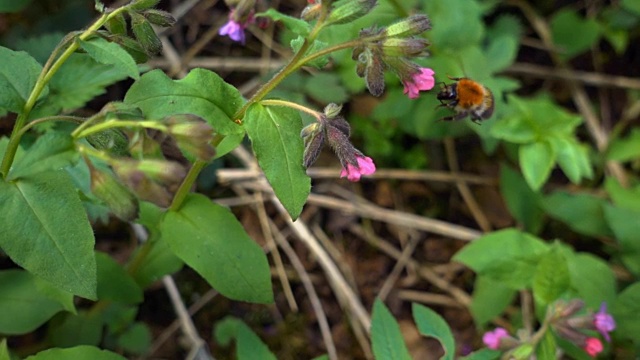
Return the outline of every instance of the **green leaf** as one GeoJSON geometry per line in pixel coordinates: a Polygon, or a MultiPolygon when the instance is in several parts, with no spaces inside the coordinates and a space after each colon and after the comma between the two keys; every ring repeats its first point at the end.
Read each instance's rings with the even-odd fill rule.
{"type": "MultiPolygon", "coordinates": [[[[152,248],[137,269],[133,275],[137,283],[141,288],[145,288],[155,282],[160,280],[163,276],[173,274],[179,271],[184,265],[183,261],[174,254],[166,240],[161,238],[153,242],[153,245],[142,245],[145,246],[152,246],[152,248]]],[[[142,251],[142,248],[141,248],[135,252],[142,251]]]]}
{"type": "MultiPolygon", "coordinates": [[[[328,64],[329,60],[329,56],[325,55],[315,59],[305,64],[307,65],[315,67],[318,69],[322,69],[328,64]]],[[[309,48],[305,54],[306,55],[313,54],[327,47],[328,43],[319,40],[315,40],[309,48]]],[[[290,45],[294,52],[298,52],[302,46],[305,40],[304,36],[299,36],[295,39],[290,41],[290,45]]]]}
{"type": "MultiPolygon", "coordinates": [[[[42,69],[42,67],[35,59],[25,52],[19,52],[0,46],[0,109],[6,109],[15,113],[21,113],[42,69]]],[[[41,96],[45,96],[49,88],[45,88],[41,96]]]]}
{"type": "Polygon", "coordinates": [[[481,327],[485,325],[490,321],[499,315],[512,303],[517,291],[494,279],[486,275],[478,275],[473,288],[474,290],[470,310],[477,326],[481,327]]]}
{"type": "Polygon", "coordinates": [[[523,225],[525,230],[536,235],[542,229],[544,212],[541,206],[542,197],[540,193],[531,189],[520,174],[506,165],[501,165],[500,188],[502,195],[511,214],[523,225]]]}
{"type": "Polygon", "coordinates": [[[634,13],[639,16],[640,16],[640,3],[639,3],[635,0],[622,0],[621,3],[622,7],[634,13]]]}
{"type": "Polygon", "coordinates": [[[269,8],[266,12],[256,14],[256,17],[266,17],[270,18],[275,21],[281,21],[285,26],[287,28],[295,34],[305,36],[309,34],[310,30],[310,25],[303,20],[281,13],[273,8],[269,8]]]}
{"type": "Polygon", "coordinates": [[[424,3],[424,11],[433,19],[438,19],[438,26],[434,26],[428,33],[432,43],[438,45],[447,50],[454,51],[462,49],[468,46],[479,44],[484,34],[484,26],[482,20],[482,10],[477,2],[472,2],[465,0],[432,0],[424,3]],[[464,23],[464,27],[459,25],[464,23]]]}
{"type": "Polygon", "coordinates": [[[11,360],[11,358],[8,347],[7,346],[7,342],[6,338],[3,338],[0,342],[0,360],[11,360]]]}
{"type": "Polygon", "coordinates": [[[242,143],[246,133],[242,132],[244,133],[232,134],[226,135],[222,141],[216,146],[216,150],[215,159],[217,159],[227,154],[233,150],[242,143]]]}
{"type": "Polygon", "coordinates": [[[450,328],[446,321],[438,314],[425,306],[414,303],[412,305],[412,310],[413,316],[419,331],[422,335],[435,338],[441,343],[445,351],[445,355],[440,359],[452,360],[455,356],[455,341],[450,328]]]}
{"type": "Polygon", "coordinates": [[[26,360],[58,360],[63,359],[86,360],[126,360],[125,358],[115,353],[106,350],[102,350],[96,347],[84,345],[65,349],[50,349],[38,353],[25,359],[26,360]]]}
{"type": "Polygon", "coordinates": [[[70,293],[89,299],[96,299],[96,265],[93,251],[94,243],[93,231],[87,219],[85,212],[69,177],[64,171],[46,172],[11,183],[0,181],[0,212],[4,214],[3,225],[0,229],[0,245],[13,261],[35,275],[70,293]]]}
{"type": "Polygon", "coordinates": [[[105,93],[107,86],[127,78],[127,74],[120,68],[112,65],[106,65],[98,63],[87,54],[75,53],[65,62],[52,78],[49,84],[50,92],[48,96],[39,104],[35,108],[31,118],[58,115],[61,110],[68,111],[83,107],[89,101],[99,95],[105,93]]]}
{"type": "Polygon", "coordinates": [[[537,303],[545,306],[551,303],[562,295],[570,287],[570,277],[567,262],[565,258],[558,247],[554,246],[549,252],[542,257],[538,265],[535,273],[533,277],[533,294],[537,303]]]}
{"type": "Polygon", "coordinates": [[[113,65],[121,69],[130,77],[135,80],[140,79],[139,71],[133,58],[122,48],[116,44],[108,41],[100,37],[95,37],[87,41],[78,40],[80,45],[93,59],[102,64],[113,65]]]}
{"type": "Polygon", "coordinates": [[[525,179],[531,188],[537,191],[542,187],[548,178],[554,166],[556,158],[556,154],[552,146],[546,142],[535,142],[527,145],[522,145],[519,150],[519,160],[523,173],[525,179]]]}
{"type": "Polygon", "coordinates": [[[589,49],[597,41],[600,36],[600,27],[595,19],[585,19],[579,16],[577,11],[569,9],[563,9],[555,13],[550,23],[551,30],[554,42],[561,50],[560,55],[566,59],[568,59],[589,49]]]}
{"type": "Polygon", "coordinates": [[[613,140],[609,145],[607,152],[607,158],[608,160],[624,162],[640,158],[640,129],[636,128],[633,128],[628,136],[620,139],[618,138],[613,140]]]}
{"type": "Polygon", "coordinates": [[[302,123],[298,110],[282,107],[265,107],[259,104],[254,104],[247,111],[245,119],[245,126],[260,166],[278,198],[294,220],[299,216],[310,192],[311,183],[303,164],[303,141],[300,135],[302,128],[302,123]]]}
{"type": "Polygon", "coordinates": [[[178,211],[167,211],[160,227],[162,239],[167,241],[176,255],[207,280],[210,285],[226,297],[237,300],[260,303],[273,303],[270,271],[266,256],[263,251],[247,234],[233,214],[227,209],[198,194],[190,194],[178,211]]]}
{"type": "Polygon", "coordinates": [[[486,51],[487,51],[486,58],[495,60],[488,63],[490,72],[493,73],[503,70],[509,66],[514,62],[518,52],[519,46],[519,39],[508,34],[504,34],[495,38],[493,38],[486,51]]]}
{"type": "Polygon", "coordinates": [[[640,212],[640,184],[633,187],[625,188],[613,177],[607,177],[605,181],[605,188],[611,199],[615,205],[623,208],[640,212]]]}
{"type": "Polygon", "coordinates": [[[399,325],[391,313],[380,299],[376,299],[374,304],[372,317],[371,332],[372,349],[376,360],[410,360],[411,358],[401,333],[399,325]]]}
{"type": "Polygon", "coordinates": [[[575,231],[583,234],[596,237],[601,236],[612,236],[611,231],[606,223],[603,210],[603,206],[606,202],[605,200],[588,194],[572,194],[567,192],[559,191],[544,198],[542,202],[544,210],[552,217],[563,222],[575,231]]]}
{"type": "Polygon", "coordinates": [[[557,358],[556,354],[557,350],[557,345],[553,333],[550,331],[546,331],[544,336],[536,349],[536,358],[539,360],[556,360],[557,358]]]}
{"type": "Polygon", "coordinates": [[[0,13],[12,13],[21,11],[29,5],[32,1],[33,0],[0,0],[0,13]]]}
{"type": "Polygon", "coordinates": [[[44,295],[37,285],[34,277],[25,271],[24,270],[6,270],[0,271],[0,333],[11,335],[16,335],[29,333],[39,327],[57,313],[64,310],[62,305],[58,302],[44,295]]]}
{"type": "Polygon", "coordinates": [[[305,89],[309,96],[315,100],[322,103],[343,103],[348,101],[349,95],[342,85],[340,83],[339,77],[334,74],[324,72],[316,74],[309,79],[305,85],[305,89]]]}
{"type": "Polygon", "coordinates": [[[618,243],[620,244],[619,255],[622,261],[627,268],[636,275],[640,275],[640,233],[638,230],[638,219],[640,219],[640,211],[617,207],[606,204],[604,207],[604,213],[609,226],[612,230],[618,243]]]}
{"type": "Polygon", "coordinates": [[[96,252],[97,272],[98,285],[97,289],[98,299],[118,302],[126,304],[136,304],[142,302],[143,298],[143,294],[142,290],[131,276],[127,272],[126,270],[107,254],[100,252],[96,252]]]}
{"type": "Polygon", "coordinates": [[[147,352],[151,345],[152,341],[152,335],[150,330],[146,324],[140,322],[136,322],[129,327],[125,332],[118,337],[117,343],[119,347],[132,354],[141,355],[147,352]]]}
{"type": "Polygon", "coordinates": [[[140,107],[148,118],[161,119],[168,115],[183,114],[192,114],[207,120],[218,133],[225,135],[243,133],[244,129],[233,121],[233,116],[240,108],[244,101],[238,90],[225,82],[216,74],[210,71],[202,69],[193,69],[185,78],[178,80],[172,80],[160,70],[155,70],[147,73],[134,83],[125,96],[125,102],[140,107]]]}
{"type": "Polygon", "coordinates": [[[611,314],[615,317],[616,325],[615,336],[616,338],[632,340],[636,346],[640,345],[640,340],[637,335],[640,331],[640,282],[636,282],[623,290],[611,307],[611,314]]]}
{"type": "Polygon", "coordinates": [[[521,232],[515,229],[503,229],[505,230],[496,231],[483,236],[468,244],[451,259],[463,263],[475,271],[481,274],[493,268],[499,263],[509,260],[513,261],[519,259],[523,260],[535,258],[545,253],[548,249],[548,245],[538,238],[529,234],[521,232]]]}
{"type": "Polygon", "coordinates": [[[616,295],[616,278],[614,273],[610,268],[607,263],[598,257],[585,253],[580,253],[567,258],[567,264],[571,282],[571,287],[576,290],[580,298],[584,300],[587,307],[594,308],[598,308],[603,301],[610,303],[613,301],[616,295]]]}
{"type": "Polygon", "coordinates": [[[7,178],[10,181],[24,177],[38,174],[39,173],[52,170],[58,170],[67,166],[71,165],[78,160],[79,156],[75,149],[74,142],[71,136],[68,134],[52,131],[47,133],[38,139],[35,144],[30,147],[23,157],[16,160],[7,178]]]}
{"type": "Polygon", "coordinates": [[[57,302],[62,306],[64,310],[69,312],[73,314],[77,313],[74,302],[74,296],[70,293],[60,289],[48,282],[39,278],[35,277],[34,278],[36,285],[41,293],[48,298],[57,302]]]}
{"type": "Polygon", "coordinates": [[[460,358],[460,360],[497,360],[501,357],[502,352],[496,350],[486,349],[486,348],[474,352],[469,355],[460,358]]]}
{"type": "Polygon", "coordinates": [[[103,321],[100,313],[93,313],[86,311],[82,311],[77,315],[69,315],[59,321],[53,321],[49,327],[49,337],[54,345],[58,347],[71,347],[81,345],[91,345],[96,346],[100,344],[103,333],[103,321]]]}
{"type": "Polygon", "coordinates": [[[563,171],[572,183],[579,184],[582,178],[586,178],[589,179],[593,177],[593,172],[591,164],[589,160],[588,151],[588,147],[581,144],[573,138],[564,138],[550,137],[548,139],[555,152],[557,155],[557,161],[563,171]]]}
{"type": "Polygon", "coordinates": [[[229,315],[215,325],[215,338],[222,346],[227,346],[232,339],[236,339],[237,343],[236,347],[237,359],[240,360],[254,360],[252,359],[276,360],[276,357],[261,340],[246,324],[239,320],[230,316],[229,315]]]}

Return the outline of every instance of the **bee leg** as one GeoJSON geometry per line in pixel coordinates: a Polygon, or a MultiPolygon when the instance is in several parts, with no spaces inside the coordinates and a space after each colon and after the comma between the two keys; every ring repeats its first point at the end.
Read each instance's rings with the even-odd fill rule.
{"type": "Polygon", "coordinates": [[[468,115],[468,112],[467,111],[463,111],[453,115],[441,118],[439,121],[455,121],[460,120],[464,118],[468,115]]]}
{"type": "Polygon", "coordinates": [[[479,116],[472,112],[470,117],[472,122],[480,126],[483,119],[479,116]]]}

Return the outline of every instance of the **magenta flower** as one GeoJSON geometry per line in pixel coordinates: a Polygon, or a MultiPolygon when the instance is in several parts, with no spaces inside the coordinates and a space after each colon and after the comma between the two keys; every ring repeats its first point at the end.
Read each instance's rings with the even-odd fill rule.
{"type": "Polygon", "coordinates": [[[592,357],[594,357],[603,351],[603,344],[598,338],[590,337],[588,338],[587,338],[583,347],[584,350],[592,357]]]}
{"type": "Polygon", "coordinates": [[[227,35],[234,41],[244,44],[245,42],[244,26],[242,24],[238,23],[231,19],[223,26],[219,29],[219,35],[223,36],[227,35]]]}
{"type": "Polygon", "coordinates": [[[509,337],[508,331],[500,326],[492,331],[486,332],[483,336],[483,343],[489,348],[495,350],[499,349],[501,339],[509,337]]]}
{"type": "Polygon", "coordinates": [[[373,174],[376,170],[375,164],[374,164],[372,158],[361,155],[357,155],[356,158],[358,165],[356,166],[347,162],[346,167],[347,168],[343,168],[340,174],[341,178],[346,176],[348,180],[354,182],[359,181],[362,175],[369,175],[373,174]]]}
{"type": "Polygon", "coordinates": [[[607,310],[605,301],[601,305],[600,310],[594,315],[593,319],[594,325],[597,331],[601,333],[605,339],[609,342],[611,341],[609,333],[615,329],[616,325],[614,318],[609,314],[605,311],[607,310]]]}
{"type": "Polygon", "coordinates": [[[433,88],[435,84],[435,80],[433,76],[435,73],[432,69],[428,68],[420,68],[420,72],[416,73],[412,75],[411,79],[403,81],[404,87],[403,93],[408,95],[409,99],[416,99],[419,95],[419,91],[424,91],[429,90],[433,88]]]}

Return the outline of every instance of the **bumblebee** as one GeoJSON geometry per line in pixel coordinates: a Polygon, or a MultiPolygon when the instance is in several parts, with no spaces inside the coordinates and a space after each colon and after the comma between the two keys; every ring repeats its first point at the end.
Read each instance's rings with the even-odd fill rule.
{"type": "Polygon", "coordinates": [[[479,83],[467,78],[454,78],[447,76],[456,83],[448,84],[442,83],[441,88],[437,95],[437,99],[441,102],[438,107],[446,107],[454,111],[456,115],[446,116],[440,120],[447,121],[460,120],[469,115],[473,123],[480,124],[480,121],[488,119],[492,116],[494,109],[494,98],[491,90],[479,83]]]}

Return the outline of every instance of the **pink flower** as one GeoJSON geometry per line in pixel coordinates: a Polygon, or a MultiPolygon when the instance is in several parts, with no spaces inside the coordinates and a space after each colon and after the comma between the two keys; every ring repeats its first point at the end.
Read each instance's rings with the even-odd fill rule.
{"type": "Polygon", "coordinates": [[[421,68],[419,72],[412,75],[411,79],[403,81],[404,87],[403,93],[408,95],[409,99],[416,99],[419,95],[419,91],[424,91],[429,90],[433,88],[435,84],[435,80],[433,76],[435,73],[432,69],[428,68],[421,68]]]}
{"type": "Polygon", "coordinates": [[[598,338],[590,337],[585,341],[585,343],[583,348],[591,357],[595,357],[598,354],[603,351],[603,347],[602,343],[598,338]]]}
{"type": "Polygon", "coordinates": [[[231,19],[223,26],[219,29],[219,35],[223,36],[227,35],[234,41],[239,42],[243,44],[245,43],[245,37],[244,30],[245,26],[231,19]]]}
{"type": "Polygon", "coordinates": [[[615,329],[616,325],[615,321],[611,315],[606,312],[606,304],[604,301],[601,305],[600,310],[595,314],[593,319],[594,325],[597,331],[601,333],[605,339],[609,342],[611,341],[609,333],[615,329]]]}
{"type": "Polygon", "coordinates": [[[483,343],[489,348],[495,350],[499,349],[501,339],[509,336],[508,331],[500,326],[492,331],[486,332],[483,336],[483,343]]]}
{"type": "Polygon", "coordinates": [[[373,174],[376,170],[375,164],[374,164],[372,158],[361,155],[357,155],[356,158],[358,164],[357,167],[347,162],[347,167],[342,169],[340,176],[341,178],[346,176],[348,180],[354,182],[359,181],[362,175],[369,175],[373,174]]]}

